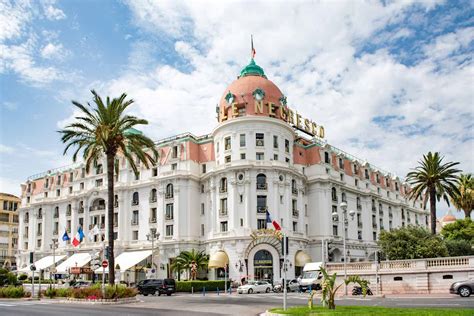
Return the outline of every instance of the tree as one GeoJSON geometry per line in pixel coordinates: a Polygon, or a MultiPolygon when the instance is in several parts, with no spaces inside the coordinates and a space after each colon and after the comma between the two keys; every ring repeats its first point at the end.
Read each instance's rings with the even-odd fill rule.
{"type": "Polygon", "coordinates": [[[177,258],[177,261],[181,262],[182,266],[185,267],[186,271],[188,271],[188,275],[192,275],[192,279],[195,279],[195,275],[194,275],[190,273],[193,265],[195,265],[195,266],[197,270],[208,267],[207,266],[209,261],[209,256],[202,251],[197,252],[194,248],[190,251],[184,251],[179,254],[177,258]]]}
{"type": "Polygon", "coordinates": [[[469,242],[474,244],[474,221],[469,218],[459,219],[452,223],[446,225],[442,228],[441,233],[444,239],[449,240],[465,240],[469,242]]]}
{"type": "Polygon", "coordinates": [[[149,124],[146,120],[125,114],[125,110],[135,102],[131,99],[125,100],[127,96],[124,92],[120,97],[111,100],[108,96],[105,104],[100,96],[92,89],[94,104],[83,105],[75,101],[71,101],[80,111],[81,115],[76,117],[74,122],[68,125],[58,133],[62,134],[61,140],[65,144],[64,155],[71,148],[76,148],[72,158],[76,162],[78,154],[82,151],[82,157],[85,163],[86,172],[89,172],[91,164],[96,164],[105,154],[107,165],[107,183],[108,205],[107,213],[108,219],[109,270],[109,284],[114,284],[115,278],[114,245],[114,173],[117,155],[124,156],[136,175],[138,171],[134,157],[141,162],[147,168],[154,163],[157,153],[153,141],[134,128],[135,126],[149,124]]]}
{"type": "Polygon", "coordinates": [[[182,260],[178,257],[174,259],[170,266],[171,271],[173,271],[177,273],[178,282],[179,280],[180,282],[181,271],[185,270],[185,266],[182,260]]]}
{"type": "Polygon", "coordinates": [[[474,255],[474,251],[472,243],[466,240],[444,240],[445,244],[447,248],[449,256],[452,257],[459,256],[463,256],[474,255]]]}
{"type": "Polygon", "coordinates": [[[459,192],[454,195],[451,199],[452,204],[458,211],[463,210],[465,214],[465,218],[470,218],[471,213],[474,208],[474,179],[471,174],[461,174],[459,178],[457,187],[459,192]]]}
{"type": "Polygon", "coordinates": [[[393,260],[414,259],[426,258],[443,257],[447,256],[448,252],[446,246],[440,236],[430,234],[430,232],[424,228],[410,225],[410,226],[400,228],[389,231],[382,231],[378,243],[387,259],[393,260]]]}
{"type": "Polygon", "coordinates": [[[461,171],[453,167],[459,164],[458,162],[441,163],[444,158],[440,156],[438,152],[433,153],[429,152],[427,155],[423,155],[423,159],[419,161],[419,165],[412,171],[407,174],[407,181],[413,186],[408,196],[411,200],[415,200],[419,198],[423,198],[423,208],[426,208],[427,201],[430,200],[431,234],[436,235],[436,200],[444,199],[449,206],[449,197],[453,197],[458,193],[457,182],[459,176],[455,175],[461,171]]]}

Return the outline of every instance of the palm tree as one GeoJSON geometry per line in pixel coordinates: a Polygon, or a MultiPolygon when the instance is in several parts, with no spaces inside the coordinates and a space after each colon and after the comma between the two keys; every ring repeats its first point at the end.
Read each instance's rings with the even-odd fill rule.
{"type": "Polygon", "coordinates": [[[173,271],[177,273],[178,282],[179,280],[180,282],[181,271],[185,270],[185,264],[182,259],[178,255],[173,261],[170,266],[171,271],[173,271]]]}
{"type": "Polygon", "coordinates": [[[463,210],[465,214],[465,218],[470,218],[471,211],[474,209],[474,179],[471,174],[461,174],[459,178],[458,185],[458,191],[460,192],[450,199],[452,203],[457,210],[463,210]]]}
{"type": "Polygon", "coordinates": [[[423,198],[423,208],[426,208],[426,204],[429,198],[430,204],[431,228],[431,234],[436,234],[436,200],[440,200],[442,196],[449,206],[449,197],[452,197],[459,192],[456,185],[459,176],[455,175],[461,171],[453,167],[459,164],[459,162],[454,162],[442,163],[443,157],[440,156],[438,152],[433,153],[429,152],[427,155],[423,155],[423,159],[419,161],[419,165],[407,174],[407,181],[413,186],[408,194],[409,199],[415,200],[419,198],[423,198]]]}
{"type": "MultiPolygon", "coordinates": [[[[188,273],[188,275],[191,275],[190,271],[193,264],[195,264],[197,269],[197,270],[208,267],[207,266],[209,261],[209,256],[202,251],[197,252],[194,248],[190,251],[185,251],[181,252],[177,258],[182,264],[186,269],[188,273]]],[[[194,275],[193,278],[194,280],[194,275]]]]}
{"type": "Polygon", "coordinates": [[[108,96],[105,104],[100,96],[92,89],[94,104],[83,105],[75,101],[71,102],[81,111],[81,116],[75,117],[76,121],[68,125],[58,132],[62,134],[61,140],[65,144],[64,155],[72,147],[76,147],[72,158],[75,162],[80,151],[85,162],[86,171],[89,171],[91,164],[95,164],[105,155],[107,163],[108,223],[109,269],[109,284],[114,284],[115,276],[114,247],[114,172],[116,165],[116,159],[118,155],[125,157],[136,175],[138,171],[134,158],[135,157],[148,169],[150,163],[154,164],[157,153],[153,141],[134,128],[137,125],[147,125],[148,121],[123,113],[135,101],[131,99],[125,100],[127,96],[124,92],[120,97],[111,100],[108,96]]]}

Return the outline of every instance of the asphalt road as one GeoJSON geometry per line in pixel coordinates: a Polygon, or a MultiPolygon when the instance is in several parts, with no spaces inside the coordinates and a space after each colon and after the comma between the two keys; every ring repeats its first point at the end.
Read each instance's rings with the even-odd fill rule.
{"type": "MultiPolygon", "coordinates": [[[[223,295],[208,294],[204,297],[199,294],[190,295],[186,294],[178,294],[170,297],[164,296],[159,297],[155,296],[139,296],[139,302],[130,304],[116,305],[65,304],[55,300],[30,301],[10,300],[0,300],[0,315],[28,316],[33,315],[55,316],[94,315],[120,316],[125,315],[204,315],[214,316],[219,315],[257,315],[269,308],[282,306],[282,294],[265,294],[239,295],[235,293],[229,296],[223,295]]],[[[466,298],[445,295],[447,296],[425,297],[418,296],[404,297],[374,298],[375,297],[359,298],[352,297],[336,300],[338,305],[363,305],[405,307],[462,308],[472,308],[474,313],[474,297],[466,298]]],[[[288,298],[288,306],[307,304],[307,294],[289,293],[288,298]]],[[[319,304],[318,296],[314,301],[319,304]]]]}

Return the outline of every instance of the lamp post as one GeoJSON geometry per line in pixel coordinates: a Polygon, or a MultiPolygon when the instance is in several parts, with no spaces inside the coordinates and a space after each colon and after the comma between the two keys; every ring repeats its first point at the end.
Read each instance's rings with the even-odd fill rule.
{"type": "Polygon", "coordinates": [[[238,269],[239,273],[239,277],[241,282],[241,285],[243,285],[241,274],[243,272],[243,268],[244,266],[243,262],[239,259],[239,261],[235,263],[235,268],[238,269]]]}
{"type": "Polygon", "coordinates": [[[155,272],[153,271],[156,271],[154,263],[154,241],[159,239],[160,233],[156,233],[156,230],[152,229],[150,229],[150,233],[146,235],[148,241],[151,241],[152,245],[151,246],[151,252],[152,250],[151,257],[152,275],[153,276],[155,276],[155,272]]]}
{"type": "MultiPolygon", "coordinates": [[[[51,280],[51,276],[52,272],[54,275],[56,272],[56,268],[55,251],[56,245],[58,240],[55,238],[52,239],[52,244],[50,244],[50,248],[52,249],[53,255],[53,266],[51,270],[50,268],[50,282],[51,280]]],[[[56,287],[56,280],[54,280],[54,286],[52,287],[56,287]]],[[[51,282],[50,283],[51,285],[51,282]]]]}
{"type": "MultiPolygon", "coordinates": [[[[347,215],[347,203],[344,201],[340,203],[340,207],[342,210],[344,228],[343,237],[343,248],[344,268],[344,278],[347,279],[347,268],[346,247],[346,240],[345,227],[348,222],[347,215]]],[[[332,215],[333,219],[338,220],[339,216],[337,212],[333,212],[332,215]]],[[[350,209],[349,214],[350,215],[352,220],[354,219],[355,211],[350,209]]],[[[345,284],[345,294],[347,297],[347,284],[345,284]]]]}

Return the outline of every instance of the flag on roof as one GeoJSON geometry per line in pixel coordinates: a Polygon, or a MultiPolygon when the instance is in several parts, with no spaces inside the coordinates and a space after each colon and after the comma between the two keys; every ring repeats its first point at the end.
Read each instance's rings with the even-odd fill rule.
{"type": "Polygon", "coordinates": [[[253,35],[251,35],[251,58],[254,59],[256,52],[256,51],[253,44],[253,35]]]}
{"type": "Polygon", "coordinates": [[[281,230],[281,226],[276,222],[278,221],[272,220],[272,219],[269,212],[268,211],[267,209],[266,214],[266,222],[268,223],[272,223],[272,224],[277,231],[281,230]]]}
{"type": "Polygon", "coordinates": [[[75,236],[72,241],[72,244],[76,247],[82,242],[84,238],[84,234],[82,228],[83,227],[79,227],[77,232],[75,236]]]}

